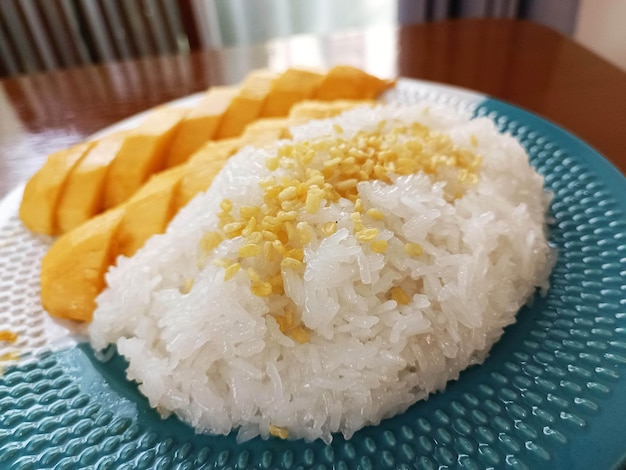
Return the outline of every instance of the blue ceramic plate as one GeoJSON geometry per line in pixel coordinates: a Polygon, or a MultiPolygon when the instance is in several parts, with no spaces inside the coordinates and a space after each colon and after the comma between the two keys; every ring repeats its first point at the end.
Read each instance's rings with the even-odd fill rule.
{"type": "MultiPolygon", "coordinates": [[[[591,147],[549,122],[505,103],[470,92],[430,83],[402,80],[386,99],[407,102],[423,99],[447,103],[494,120],[500,129],[516,136],[528,151],[532,163],[545,177],[547,187],[553,191],[551,240],[558,250],[558,261],[553,271],[549,294],[519,312],[517,323],[508,328],[483,365],[470,368],[446,389],[380,425],[364,428],[348,441],[337,435],[331,443],[255,439],[238,445],[234,436],[199,435],[175,418],[162,420],[124,374],[125,362],[117,355],[104,364],[95,359],[88,345],[62,342],[73,331],[50,321],[37,303],[38,260],[50,241],[32,238],[16,220],[19,189],[0,205],[0,328],[19,332],[16,343],[0,343],[4,372],[0,379],[0,468],[21,469],[94,467],[99,468],[340,469],[443,468],[616,469],[626,462],[626,179],[591,147]]],[[[130,126],[137,122],[130,119],[119,126],[130,126]]]]}

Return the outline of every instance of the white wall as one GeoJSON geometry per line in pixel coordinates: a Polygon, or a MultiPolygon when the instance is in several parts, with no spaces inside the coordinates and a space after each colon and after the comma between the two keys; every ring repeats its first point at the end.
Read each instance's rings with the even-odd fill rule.
{"type": "Polygon", "coordinates": [[[580,0],[577,26],[573,37],[583,45],[614,64],[626,71],[626,0],[580,0]]]}

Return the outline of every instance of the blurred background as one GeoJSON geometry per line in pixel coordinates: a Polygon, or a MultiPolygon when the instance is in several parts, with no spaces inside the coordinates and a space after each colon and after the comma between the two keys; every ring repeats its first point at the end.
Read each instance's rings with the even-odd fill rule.
{"type": "Polygon", "coordinates": [[[8,76],[142,56],[188,53],[197,49],[211,49],[265,41],[275,38],[301,34],[322,34],[364,27],[390,27],[397,24],[414,24],[447,19],[477,17],[501,17],[531,20],[545,25],[575,39],[616,65],[626,70],[626,30],[621,23],[626,16],[626,2],[621,0],[299,0],[0,0],[0,76],[8,76]]]}

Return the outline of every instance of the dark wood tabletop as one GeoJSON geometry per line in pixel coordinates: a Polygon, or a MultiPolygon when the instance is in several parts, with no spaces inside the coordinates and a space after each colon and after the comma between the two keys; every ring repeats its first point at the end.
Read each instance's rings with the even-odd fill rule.
{"type": "Polygon", "coordinates": [[[164,102],[203,90],[212,85],[237,83],[253,68],[266,67],[281,70],[291,65],[328,66],[340,63],[355,65],[371,73],[385,77],[401,76],[447,83],[479,91],[532,111],[572,132],[594,147],[626,174],[626,73],[561,34],[539,25],[523,21],[482,19],[450,21],[420,25],[346,32],[325,36],[298,36],[254,45],[192,52],[189,56],[153,57],[17,77],[0,81],[0,198],[35,172],[49,153],[80,141],[91,134],[124,118],[164,102]]]}

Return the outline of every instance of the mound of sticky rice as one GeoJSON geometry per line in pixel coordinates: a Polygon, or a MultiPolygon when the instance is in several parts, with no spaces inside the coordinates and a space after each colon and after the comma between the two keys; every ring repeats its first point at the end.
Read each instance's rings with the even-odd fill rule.
{"type": "Polygon", "coordinates": [[[161,414],[175,413],[199,432],[226,434],[237,428],[240,442],[259,435],[330,441],[335,431],[349,438],[357,429],[394,415],[443,387],[469,365],[480,363],[519,310],[539,289],[545,289],[551,265],[545,218],[550,198],[521,145],[512,137],[498,133],[490,119],[474,119],[445,107],[421,104],[409,107],[389,106],[353,110],[335,118],[292,128],[293,139],[265,149],[245,148],[231,158],[207,192],[198,196],[174,218],[165,234],[152,237],[133,258],[120,258],[107,275],[108,288],[102,293],[89,331],[93,347],[99,351],[113,343],[129,363],[127,375],[161,414]]]}

